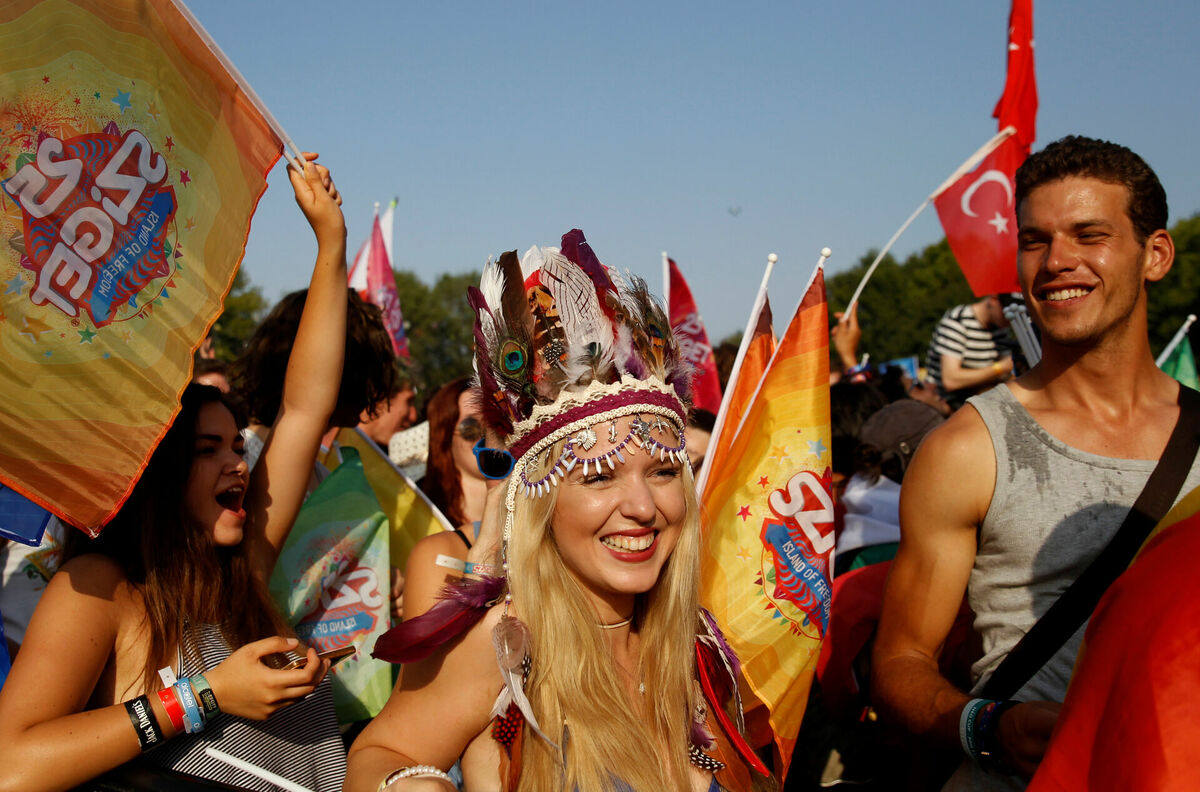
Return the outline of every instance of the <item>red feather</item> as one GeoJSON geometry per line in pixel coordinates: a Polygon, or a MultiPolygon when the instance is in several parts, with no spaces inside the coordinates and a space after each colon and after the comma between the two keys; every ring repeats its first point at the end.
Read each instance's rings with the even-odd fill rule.
{"type": "MultiPolygon", "coordinates": [[[[727,695],[719,695],[716,686],[716,679],[723,669],[718,667],[718,661],[697,640],[696,651],[698,675],[702,690],[708,702],[712,713],[731,744],[745,763],[763,776],[769,776],[769,771],[740,733],[725,711],[722,702],[726,699],[727,695]]],[[[721,690],[728,694],[728,686],[722,685],[721,690]]]]}

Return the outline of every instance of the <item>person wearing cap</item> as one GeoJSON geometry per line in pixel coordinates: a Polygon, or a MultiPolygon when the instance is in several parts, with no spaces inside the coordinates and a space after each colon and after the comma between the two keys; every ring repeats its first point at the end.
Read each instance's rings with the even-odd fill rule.
{"type": "Polygon", "coordinates": [[[845,510],[835,552],[835,575],[870,564],[892,559],[900,541],[899,509],[901,484],[908,464],[926,434],[946,420],[933,406],[908,398],[902,398],[877,411],[865,423],[860,433],[860,442],[854,454],[854,473],[841,496],[841,503],[845,510]]]}

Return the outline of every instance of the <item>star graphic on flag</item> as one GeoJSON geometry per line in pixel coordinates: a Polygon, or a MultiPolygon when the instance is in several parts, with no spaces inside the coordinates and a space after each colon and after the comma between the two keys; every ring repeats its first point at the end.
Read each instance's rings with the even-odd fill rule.
{"type": "Polygon", "coordinates": [[[123,113],[132,106],[130,92],[122,91],[117,90],[117,95],[112,100],[113,103],[118,105],[123,113]]]}
{"type": "Polygon", "coordinates": [[[19,273],[10,280],[6,282],[6,289],[5,294],[21,294],[21,290],[24,282],[19,273]]]}
{"type": "Polygon", "coordinates": [[[147,113],[153,117],[157,122],[160,111],[157,109],[156,102],[151,101],[149,104],[147,111],[147,113]]]}
{"type": "Polygon", "coordinates": [[[820,439],[814,441],[808,441],[809,448],[809,452],[819,457],[824,455],[826,451],[826,447],[824,445],[822,440],[820,439]]]}
{"type": "Polygon", "coordinates": [[[23,318],[24,329],[19,333],[22,335],[29,335],[32,340],[37,341],[40,334],[51,330],[50,326],[39,318],[32,318],[27,316],[23,318]]]}
{"type": "Polygon", "coordinates": [[[745,546],[739,546],[739,549],[736,555],[736,557],[744,561],[750,561],[753,557],[749,551],[745,546]]]}
{"type": "Polygon", "coordinates": [[[180,182],[182,185],[186,185],[190,183],[191,179],[187,170],[181,170],[180,175],[180,182]]]}
{"type": "Polygon", "coordinates": [[[165,143],[166,148],[170,151],[172,150],[175,144],[171,136],[167,136],[165,143]]]}
{"type": "Polygon", "coordinates": [[[189,217],[186,222],[185,227],[185,231],[190,231],[194,229],[195,225],[194,217],[189,217]]]}
{"type": "Polygon", "coordinates": [[[743,519],[744,523],[750,515],[750,510],[748,505],[743,505],[738,511],[737,515],[743,519]]]}
{"type": "Polygon", "coordinates": [[[786,446],[781,446],[773,447],[769,458],[782,460],[789,458],[786,446]]]}
{"type": "Polygon", "coordinates": [[[128,344],[132,339],[132,332],[128,330],[120,332],[120,336],[123,341],[128,344]]]}
{"type": "Polygon", "coordinates": [[[77,106],[81,104],[81,100],[77,97],[75,97],[73,101],[74,101],[75,106],[76,104],[77,106]]]}
{"type": "Polygon", "coordinates": [[[101,97],[101,93],[97,91],[93,95],[95,99],[100,99],[101,97]]]}
{"type": "Polygon", "coordinates": [[[81,338],[80,344],[86,343],[90,344],[93,343],[93,339],[97,334],[89,328],[84,328],[83,330],[77,331],[81,338]]]}
{"type": "Polygon", "coordinates": [[[758,480],[758,484],[765,489],[765,488],[769,486],[769,479],[765,476],[763,476],[758,480]]]}
{"type": "Polygon", "coordinates": [[[998,210],[992,219],[987,221],[987,223],[995,228],[997,234],[1003,234],[1008,232],[1008,218],[1003,216],[998,210]]]}
{"type": "Polygon", "coordinates": [[[43,83],[47,83],[47,85],[50,81],[50,80],[49,76],[43,76],[42,79],[43,83]]]}

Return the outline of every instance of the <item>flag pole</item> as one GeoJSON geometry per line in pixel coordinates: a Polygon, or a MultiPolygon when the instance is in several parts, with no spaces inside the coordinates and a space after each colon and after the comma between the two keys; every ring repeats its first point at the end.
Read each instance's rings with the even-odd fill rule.
{"type": "Polygon", "coordinates": [[[1196,314],[1189,314],[1183,324],[1155,361],[1156,366],[1161,368],[1162,366],[1186,336],[1192,325],[1197,319],[1196,314]]]}
{"type": "Polygon", "coordinates": [[[866,284],[883,258],[898,239],[927,206],[999,146],[1005,140],[1016,132],[1016,127],[1009,126],[999,132],[966,160],[936,189],[925,199],[893,235],[876,257],[862,278],[846,308],[846,313],[852,310],[860,296],[866,284]]]}
{"type": "Polygon", "coordinates": [[[182,0],[170,0],[174,6],[195,30],[197,34],[230,75],[241,90],[260,113],[276,135],[286,146],[293,153],[289,161],[290,165],[303,173],[305,161],[303,155],[279,122],[233,63],[226,55],[204,27],[182,0]]]}
{"type": "Polygon", "coordinates": [[[670,284],[669,261],[668,253],[663,250],[661,254],[662,260],[663,286],[663,300],[668,320],[670,316],[670,284]]]}
{"type": "MultiPolygon", "coordinates": [[[[730,375],[726,384],[721,403],[705,454],[706,459],[715,449],[715,444],[722,430],[727,414],[730,402],[730,397],[740,374],[740,370],[760,314],[767,298],[767,285],[774,267],[779,257],[774,253],[770,253],[767,258],[767,266],[749,316],[730,375]]],[[[711,466],[705,465],[696,484],[698,493],[703,493],[711,466]]]]}
{"type": "MultiPolygon", "coordinates": [[[[820,252],[820,256],[808,281],[801,292],[800,297],[789,321],[789,328],[793,318],[798,314],[802,303],[818,274],[823,271],[823,267],[832,253],[830,247],[824,247],[820,252]]],[[[751,405],[756,400],[762,387],[762,383],[771,369],[781,349],[777,346],[773,353],[764,370],[763,376],[749,402],[751,405]]],[[[749,414],[749,408],[743,415],[741,421],[731,441],[731,445],[735,442],[740,433],[749,414]]],[[[784,333],[786,337],[786,328],[784,333]]]]}

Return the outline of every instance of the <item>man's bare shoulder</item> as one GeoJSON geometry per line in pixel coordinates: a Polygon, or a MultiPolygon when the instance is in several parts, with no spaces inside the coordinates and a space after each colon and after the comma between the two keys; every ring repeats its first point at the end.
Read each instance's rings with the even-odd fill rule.
{"type": "Polygon", "coordinates": [[[996,470],[995,454],[987,428],[978,412],[968,404],[924,438],[906,473],[901,494],[901,518],[902,532],[948,529],[975,529],[986,513],[994,489],[996,470]]]}

